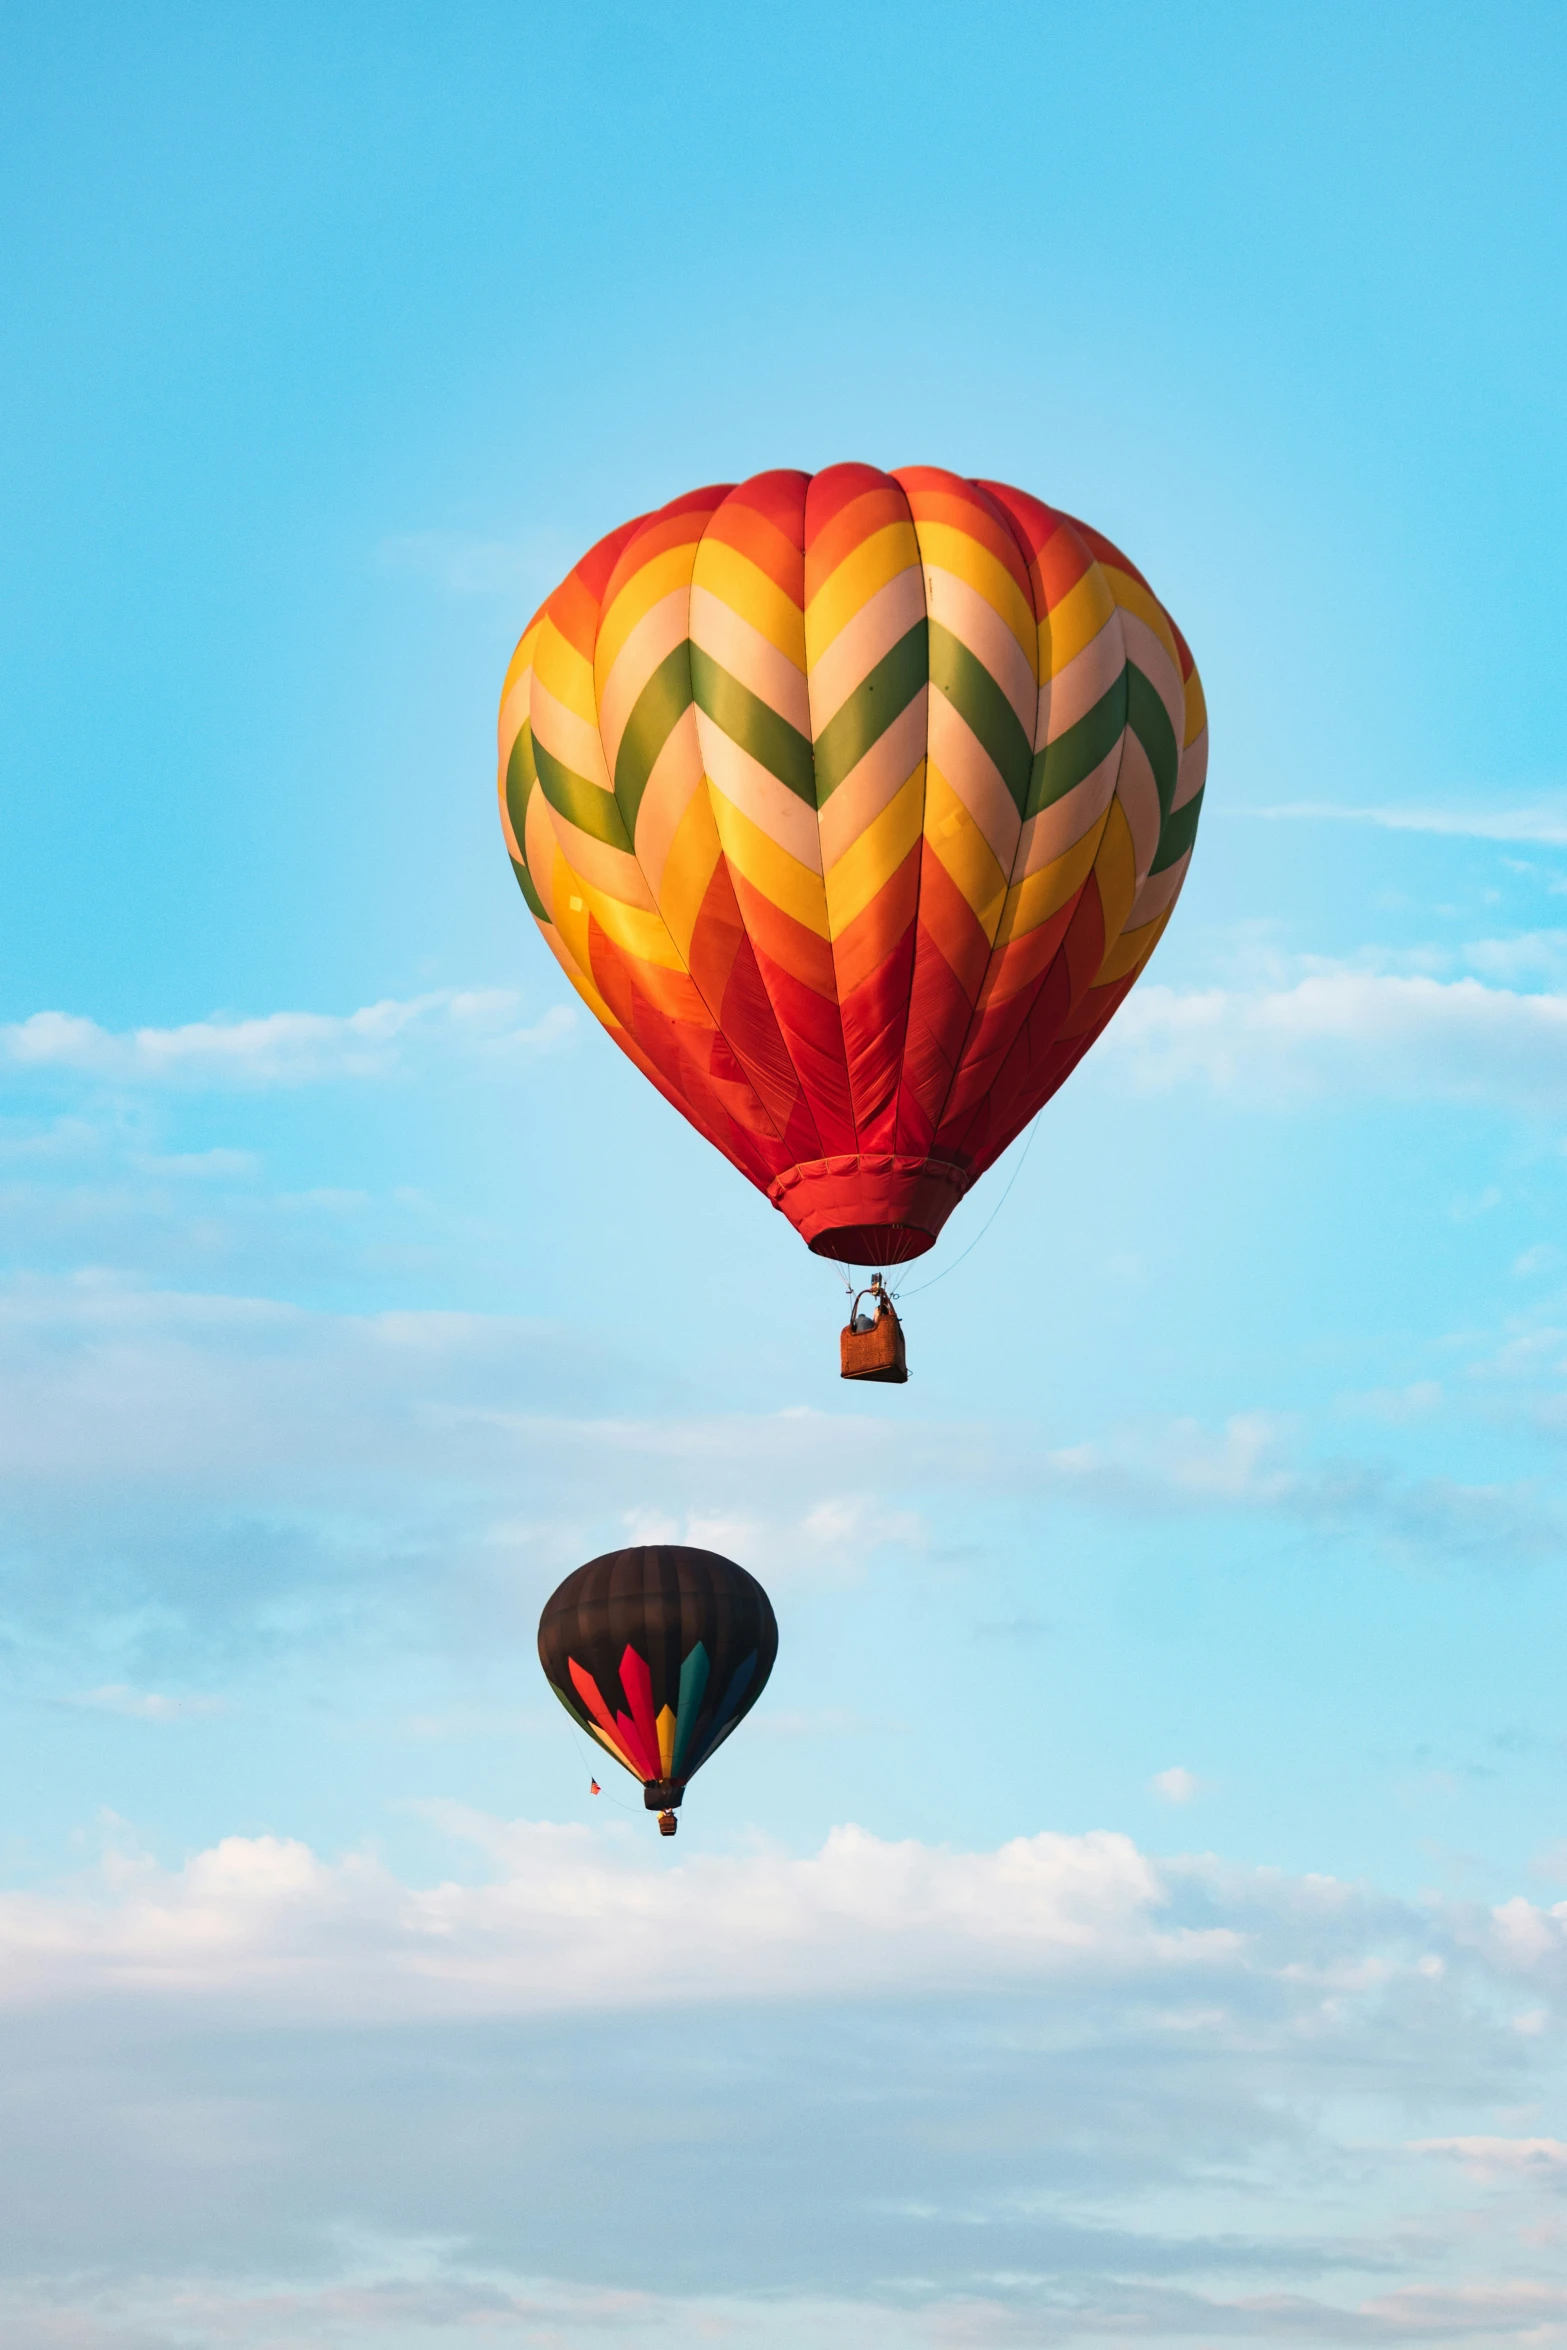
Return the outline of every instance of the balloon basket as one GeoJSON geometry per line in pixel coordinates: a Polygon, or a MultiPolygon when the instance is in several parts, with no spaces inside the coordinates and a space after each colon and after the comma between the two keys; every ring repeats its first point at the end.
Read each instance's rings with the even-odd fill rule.
{"type": "Polygon", "coordinates": [[[647,1810],[656,1812],[658,1829],[661,1836],[672,1837],[677,1833],[678,1825],[676,1811],[683,1798],[684,1783],[670,1780],[644,1781],[644,1803],[647,1810]]]}
{"type": "Polygon", "coordinates": [[[849,1324],[840,1333],[840,1374],[843,1379],[903,1384],[909,1379],[903,1328],[879,1274],[875,1274],[869,1290],[860,1292],[852,1301],[849,1324]],[[861,1315],[858,1310],[862,1296],[875,1299],[875,1314],[861,1315]]]}

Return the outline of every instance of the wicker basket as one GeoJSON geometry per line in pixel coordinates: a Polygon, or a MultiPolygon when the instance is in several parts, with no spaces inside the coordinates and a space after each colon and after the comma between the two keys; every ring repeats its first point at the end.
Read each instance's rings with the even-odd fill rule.
{"type": "Polygon", "coordinates": [[[849,1323],[840,1333],[841,1378],[903,1384],[908,1380],[905,1341],[902,1326],[889,1298],[877,1283],[874,1292],[877,1299],[877,1315],[868,1329],[856,1329],[855,1325],[859,1297],[854,1298],[849,1323]]]}

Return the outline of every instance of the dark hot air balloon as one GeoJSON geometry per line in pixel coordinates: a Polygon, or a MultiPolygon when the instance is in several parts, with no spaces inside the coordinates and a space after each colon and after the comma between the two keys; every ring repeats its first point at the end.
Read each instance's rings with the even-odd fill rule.
{"type": "Polygon", "coordinates": [[[571,1717],[643,1786],[646,1807],[659,1813],[660,1832],[673,1836],[685,1786],[755,1703],[769,1677],[777,1652],[777,1624],[765,1590],[745,1569],[713,1552],[679,1545],[647,1545],[604,1554],[576,1570],[554,1591],[541,1616],[537,1643],[545,1675],[571,1717]]]}
{"type": "Polygon", "coordinates": [[[817,1254],[887,1267],[929,1250],[955,1204],[1065,1080],[1124,1000],[1160,938],[1186,874],[1202,799],[1208,737],[1201,685],[1183,638],[1143,576],[1101,533],[1017,489],[919,466],[888,475],[853,463],[697,490],[614,530],[582,558],[525,629],[506,678],[499,729],[502,822],[521,892],[572,983],[618,1044],[679,1111],[787,1216],[817,1254]]]}

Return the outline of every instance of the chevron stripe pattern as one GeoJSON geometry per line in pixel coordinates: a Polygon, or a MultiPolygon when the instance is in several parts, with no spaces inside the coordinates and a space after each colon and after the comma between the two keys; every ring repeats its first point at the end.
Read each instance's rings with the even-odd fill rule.
{"type": "Polygon", "coordinates": [[[1050,1098],[1111,1019],[1158,943],[1187,873],[1203,797],[1208,731],[1201,685],[1185,641],[1141,574],[1101,533],[1017,489],[920,466],[889,474],[847,463],[811,476],[785,470],[698,491],[622,526],[589,551],[528,624],[507,672],[498,726],[501,818],[521,894],[574,987],[636,1066],[826,1255],[854,1263],[895,1264],[928,1249],[953,1205],[1050,1098]]]}

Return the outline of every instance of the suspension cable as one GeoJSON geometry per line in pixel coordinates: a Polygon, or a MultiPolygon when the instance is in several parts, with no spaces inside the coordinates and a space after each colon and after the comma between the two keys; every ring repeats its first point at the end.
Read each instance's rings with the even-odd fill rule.
{"type": "MultiPolygon", "coordinates": [[[[1030,1126],[1024,1148],[1000,1197],[986,1222],[961,1254],[940,1272],[914,1290],[907,1293],[910,1298],[923,1294],[958,1268],[986,1235],[1004,1207],[1028,1157],[1038,1126],[1038,1114],[1030,1126]]],[[[901,1289],[892,1293],[894,1305],[900,1301],[904,1293],[901,1289]]]]}

